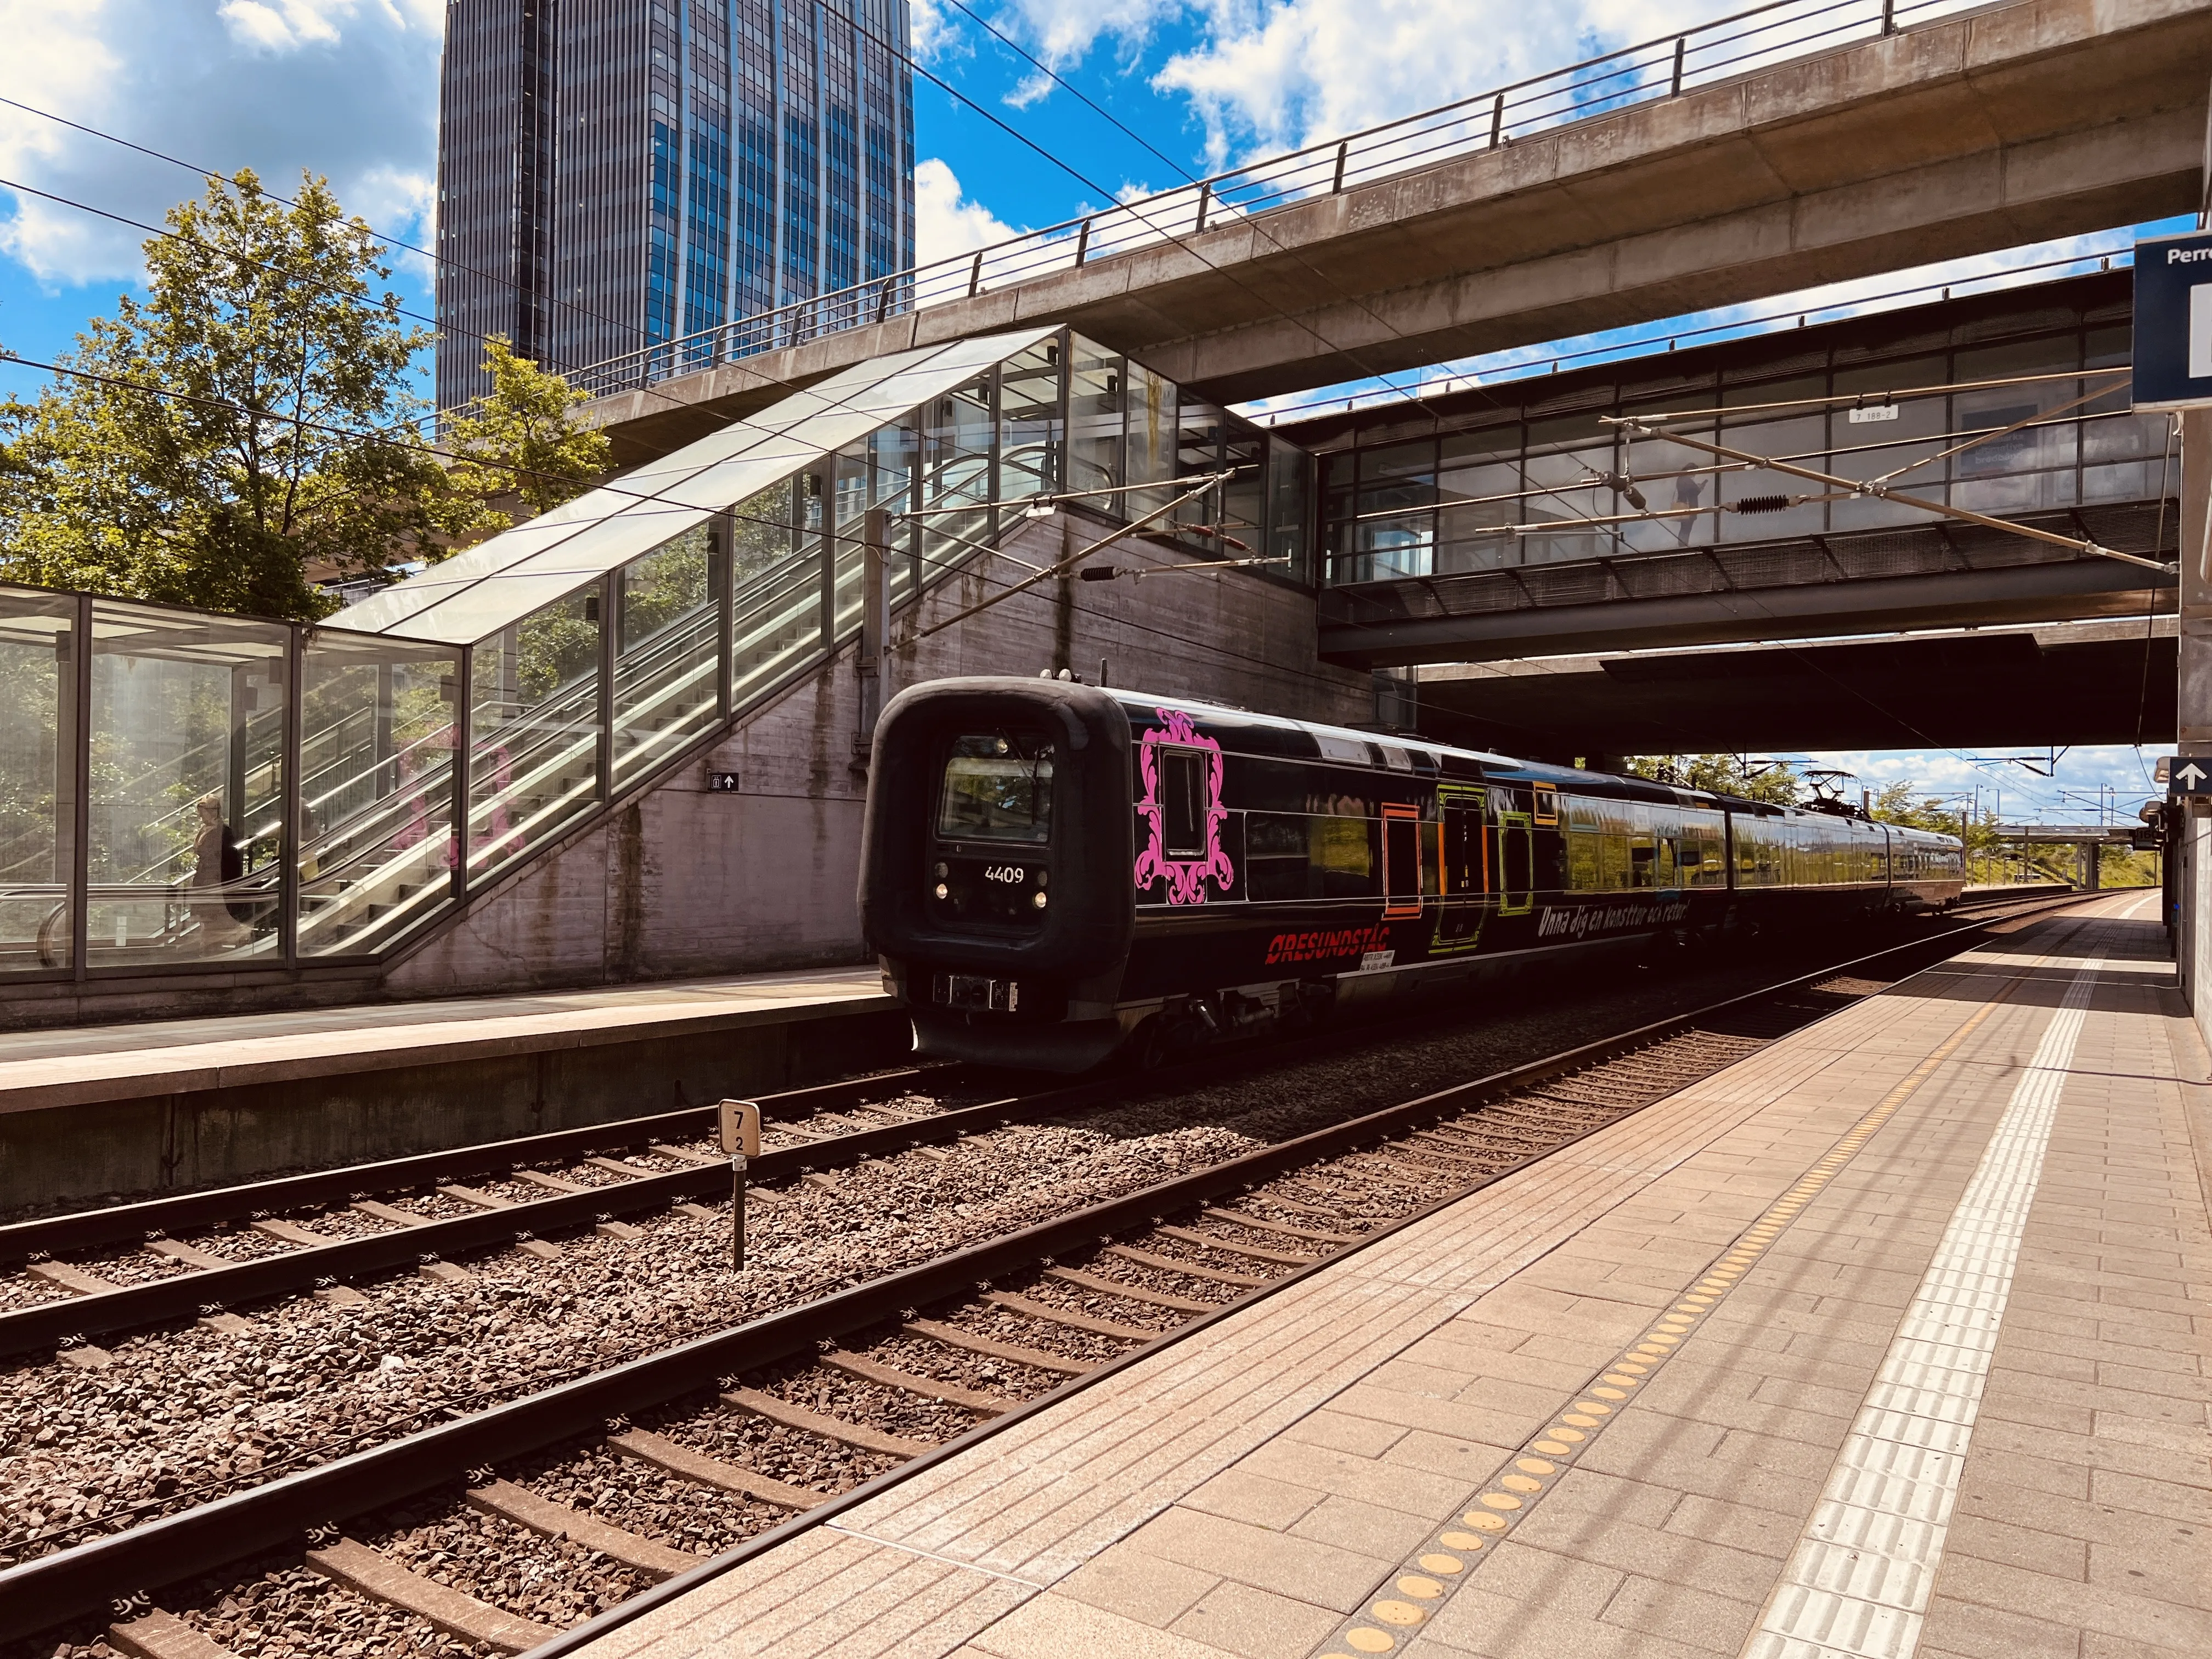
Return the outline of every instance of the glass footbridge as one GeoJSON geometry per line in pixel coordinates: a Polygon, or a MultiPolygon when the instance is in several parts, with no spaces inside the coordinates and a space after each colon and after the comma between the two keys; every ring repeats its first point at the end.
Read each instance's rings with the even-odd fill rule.
{"type": "Polygon", "coordinates": [[[1132,522],[1176,500],[1169,480],[1223,472],[1227,480],[1160,523],[1219,555],[1198,526],[1281,560],[1282,578],[1310,586],[1307,552],[1312,464],[1306,453],[1062,328],[1042,326],[910,350],[851,369],[377,592],[312,627],[0,585],[0,973],[15,980],[371,963],[434,925],[556,841],[685,761],[732,721],[820,665],[860,629],[865,555],[859,526],[871,508],[886,512],[885,578],[893,608],[981,561],[1035,495],[1109,489],[1088,505],[1132,522]]]}

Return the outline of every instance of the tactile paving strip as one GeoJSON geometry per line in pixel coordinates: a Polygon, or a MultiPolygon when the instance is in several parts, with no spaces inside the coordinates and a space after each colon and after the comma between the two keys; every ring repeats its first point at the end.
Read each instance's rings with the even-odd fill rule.
{"type": "Polygon", "coordinates": [[[2102,961],[2091,959],[2081,968],[2013,1093],[1897,1331],[1801,1540],[1746,1651],[1747,1659],[1903,1659],[1916,1649],[1945,1540],[1978,1406],[2009,1296],[2013,1273],[2056,1117],[2060,1093],[2102,961]]]}
{"type": "Polygon", "coordinates": [[[1346,1659],[1389,1653],[1430,1620],[1458,1589],[1471,1580],[1496,1544],[1506,1538],[1597,1439],[1609,1422],[1759,1261],[1789,1225],[1852,1160],[1878,1131],[2008,998],[2033,969],[2018,973],[1896,1085],[1712,1262],[1700,1278],[1471,1498],[1458,1517],[1435,1533],[1378,1593],[1313,1650],[1322,1659],[1346,1659]]]}

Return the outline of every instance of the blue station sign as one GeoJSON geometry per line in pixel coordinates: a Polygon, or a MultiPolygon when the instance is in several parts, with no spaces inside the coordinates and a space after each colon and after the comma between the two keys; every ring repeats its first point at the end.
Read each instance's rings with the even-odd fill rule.
{"type": "Polygon", "coordinates": [[[2212,406],[2212,232],[2198,232],[2136,243],[2134,268],[2133,401],[2136,410],[2158,410],[2212,406]]]}

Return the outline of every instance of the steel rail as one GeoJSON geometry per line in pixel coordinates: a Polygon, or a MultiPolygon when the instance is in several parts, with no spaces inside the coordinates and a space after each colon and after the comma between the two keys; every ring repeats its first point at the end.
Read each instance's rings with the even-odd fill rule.
{"type": "MultiPolygon", "coordinates": [[[[393,1191],[453,1181],[555,1158],[572,1158],[628,1146],[710,1133],[716,1124],[714,1107],[704,1105],[424,1153],[50,1217],[0,1226],[0,1267],[17,1265],[39,1254],[102,1248],[352,1197],[364,1191],[393,1191]]],[[[908,1079],[940,1079],[973,1068],[920,1066],[754,1097],[770,1122],[792,1122],[857,1103],[856,1097],[908,1079]]]]}
{"type": "MultiPolygon", "coordinates": [[[[112,1599],[212,1572],[326,1526],[452,1485],[459,1471],[513,1461],[715,1383],[721,1376],[811,1352],[821,1342],[1063,1254],[1317,1161],[1359,1150],[1559,1076],[1601,1064],[1704,1022],[1912,953],[1938,949],[1937,963],[1958,953],[1963,940],[2011,917],[1980,921],[1835,963],[1275,1144],[876,1279],[805,1304],[683,1343],[191,1509],[0,1571],[0,1627],[40,1630],[106,1607],[112,1599]]],[[[791,1522],[668,1583],[694,1585],[799,1528],[791,1522]]],[[[1455,1199],[1573,1143],[1578,1134],[1455,1190],[1455,1199]]],[[[1224,1305],[1224,1311],[1248,1305],[1295,1278],[1278,1280],[1224,1305]]],[[[859,1490],[808,1512],[816,1522],[858,1499],[859,1490]]],[[[920,1462],[924,1467],[979,1437],[974,1431],[920,1462]]],[[[2040,908],[2054,910],[2102,894],[2075,893],[2040,908]]],[[[1044,1397],[1052,1400],[1104,1373],[1093,1371],[1044,1397]]],[[[605,1614],[562,1638],[601,1632],[605,1614]]],[[[1200,1327],[1185,1325],[1146,1351],[1200,1327]]],[[[994,1419],[1003,1426],[1034,1407],[994,1419]]]]}
{"type": "MultiPolygon", "coordinates": [[[[210,1267],[0,1313],[0,1358],[228,1310],[329,1284],[486,1252],[528,1238],[727,1192],[727,1167],[716,1162],[514,1204],[210,1267]]],[[[384,1191],[501,1170],[581,1148],[633,1145],[669,1125],[693,1135],[713,1127],[713,1108],[689,1108],[679,1112],[327,1172],[28,1224],[14,1230],[82,1224],[94,1243],[133,1243],[174,1227],[269,1210],[272,1194],[286,1206],[362,1191],[364,1176],[392,1176],[384,1191]]],[[[1246,1062],[1248,1051],[1236,1046],[1147,1081],[1108,1077],[841,1134],[829,1140],[775,1149],[750,1160],[750,1179],[765,1183],[818,1168],[837,1168],[993,1128],[1020,1117],[1064,1115],[1118,1096],[1139,1097],[1201,1085],[1246,1062]]],[[[882,1085],[880,1077],[823,1085],[769,1098],[788,1102],[816,1096],[815,1111],[836,1109],[821,1098],[842,1099],[882,1085]]],[[[1346,1033],[1334,1030],[1273,1048],[1271,1059],[1297,1059],[1342,1042],[1346,1033]]],[[[1935,941],[1923,939],[1896,948],[1922,948],[1935,941]]]]}

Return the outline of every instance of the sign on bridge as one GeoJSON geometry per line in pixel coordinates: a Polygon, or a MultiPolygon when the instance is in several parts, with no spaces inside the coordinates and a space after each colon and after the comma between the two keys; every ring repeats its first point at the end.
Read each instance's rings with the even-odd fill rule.
{"type": "Polygon", "coordinates": [[[2135,252],[2133,357],[2133,401],[2138,410],[2212,406],[2212,233],[2199,232],[2136,243],[2135,252]]]}

